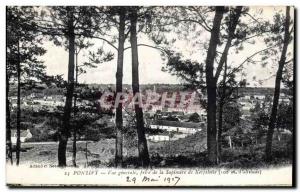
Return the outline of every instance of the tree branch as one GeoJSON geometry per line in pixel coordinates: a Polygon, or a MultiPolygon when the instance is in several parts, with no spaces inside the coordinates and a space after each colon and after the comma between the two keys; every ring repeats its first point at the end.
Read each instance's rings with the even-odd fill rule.
{"type": "Polygon", "coordinates": [[[211,31],[212,29],[211,28],[207,23],[203,17],[203,15],[202,15],[198,12],[199,11],[194,8],[196,7],[192,7],[192,8],[197,14],[200,18],[204,24],[203,26],[207,31],[211,31]]]}
{"type": "MultiPolygon", "coordinates": [[[[162,51],[162,52],[166,52],[166,50],[165,49],[161,47],[153,46],[145,44],[139,44],[136,46],[143,46],[148,47],[162,51]]],[[[125,50],[124,51],[131,48],[132,47],[127,47],[123,49],[125,50]]]]}
{"type": "Polygon", "coordinates": [[[248,37],[240,41],[239,42],[239,43],[243,43],[243,42],[253,38],[256,37],[257,37],[265,33],[270,32],[272,32],[270,30],[266,30],[266,31],[261,32],[254,35],[248,37]]]}
{"type": "Polygon", "coordinates": [[[257,20],[259,19],[254,18],[251,14],[247,13],[244,13],[247,15],[256,22],[259,23],[261,22],[257,20]]]}
{"type": "Polygon", "coordinates": [[[189,22],[196,23],[203,27],[206,31],[211,32],[211,29],[206,27],[206,26],[202,24],[202,22],[192,19],[178,19],[174,17],[168,16],[163,16],[161,17],[173,19],[176,21],[168,23],[159,25],[158,25],[157,24],[152,26],[162,26],[172,25],[182,22],[189,22]]]}
{"type": "Polygon", "coordinates": [[[287,64],[293,61],[295,59],[291,59],[287,61],[284,63],[287,64]]]}
{"type": "Polygon", "coordinates": [[[92,38],[102,40],[104,41],[116,50],[118,51],[118,48],[112,43],[108,40],[107,39],[95,36],[87,36],[88,38],[92,38]]]}
{"type": "Polygon", "coordinates": [[[235,68],[229,73],[227,74],[230,75],[237,71],[238,70],[247,62],[252,58],[258,54],[269,49],[274,47],[275,46],[271,46],[269,47],[268,47],[259,51],[258,51],[254,53],[250,56],[245,59],[242,63],[235,68]]]}

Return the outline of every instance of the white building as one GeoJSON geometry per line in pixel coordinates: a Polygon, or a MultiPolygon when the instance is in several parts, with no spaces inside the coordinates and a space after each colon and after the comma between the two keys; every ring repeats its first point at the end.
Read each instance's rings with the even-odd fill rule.
{"type": "Polygon", "coordinates": [[[169,141],[170,140],[170,136],[168,135],[149,135],[145,137],[147,138],[147,139],[154,142],[165,141],[169,141]]]}
{"type": "Polygon", "coordinates": [[[151,122],[150,127],[152,129],[157,129],[164,130],[170,132],[174,132],[188,134],[193,134],[197,132],[202,130],[203,126],[205,126],[205,124],[203,123],[183,122],[174,121],[160,120],[156,120],[158,121],[151,122]]]}

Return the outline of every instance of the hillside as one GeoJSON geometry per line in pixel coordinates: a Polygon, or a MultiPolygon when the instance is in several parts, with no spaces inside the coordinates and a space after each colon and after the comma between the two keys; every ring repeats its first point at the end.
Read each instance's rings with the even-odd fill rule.
{"type": "Polygon", "coordinates": [[[150,152],[155,154],[155,151],[159,151],[166,156],[176,156],[180,155],[193,154],[202,152],[206,150],[206,130],[204,129],[192,135],[190,135],[184,138],[174,141],[170,141],[162,143],[149,143],[150,152]]]}

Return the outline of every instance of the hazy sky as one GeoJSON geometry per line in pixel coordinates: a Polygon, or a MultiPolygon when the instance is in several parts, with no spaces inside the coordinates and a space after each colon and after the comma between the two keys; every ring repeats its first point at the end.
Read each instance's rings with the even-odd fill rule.
{"type": "MultiPolygon", "coordinates": [[[[165,61],[162,60],[158,50],[147,47],[139,47],[139,66],[140,82],[141,84],[152,83],[170,83],[175,84],[181,82],[176,76],[172,76],[166,72],[162,72],[161,68],[165,65],[165,61]]],[[[68,53],[61,47],[57,47],[50,42],[46,42],[45,45],[47,52],[42,58],[45,62],[47,73],[52,75],[63,74],[65,79],[67,77],[68,53]]],[[[98,68],[88,69],[86,74],[81,75],[79,78],[79,82],[92,83],[115,83],[116,63],[116,58],[109,62],[101,64],[98,68]]],[[[245,65],[244,71],[247,75],[247,79],[251,87],[258,84],[253,80],[253,76],[256,76],[256,80],[264,80],[263,86],[273,87],[274,85],[275,78],[271,76],[275,74],[277,62],[264,68],[258,64],[254,65],[245,65]],[[270,67],[273,65],[274,68],[270,67]]],[[[245,46],[245,49],[237,55],[233,52],[230,53],[229,58],[232,65],[237,65],[243,61],[249,56],[259,50],[265,48],[265,44],[261,41],[253,45],[245,46]]],[[[131,84],[131,49],[125,51],[124,62],[123,82],[126,84],[131,84]]],[[[192,54],[187,54],[186,58],[203,62],[206,56],[202,50],[196,51],[192,54]]],[[[178,41],[174,47],[176,49],[180,49],[181,52],[189,51],[193,49],[189,43],[184,41],[178,41]]],[[[114,52],[116,57],[117,53],[112,49],[98,40],[90,40],[95,44],[94,49],[102,45],[105,50],[114,52]]],[[[265,7],[263,13],[263,17],[271,19],[273,14],[274,7],[265,7]]],[[[138,40],[139,43],[150,43],[145,36],[140,36],[138,40]]],[[[81,53],[79,59],[79,63],[86,60],[86,51],[81,53]]],[[[289,50],[293,50],[293,46],[289,46],[289,50]]],[[[252,8],[253,14],[256,10],[256,8],[252,8]]]]}

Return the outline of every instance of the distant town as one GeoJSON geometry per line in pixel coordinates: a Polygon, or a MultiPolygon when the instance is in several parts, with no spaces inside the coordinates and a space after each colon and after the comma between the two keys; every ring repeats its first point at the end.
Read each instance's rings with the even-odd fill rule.
{"type": "MultiPolygon", "coordinates": [[[[170,92],[175,90],[183,92],[186,95],[196,94],[196,95],[193,105],[180,107],[177,103],[179,103],[181,98],[178,94],[175,100],[175,105],[171,106],[167,105],[162,107],[159,102],[154,103],[144,111],[144,117],[147,129],[153,131],[147,131],[146,136],[147,140],[154,142],[163,142],[181,139],[199,132],[206,132],[206,111],[200,100],[199,91],[184,90],[182,85],[163,85],[155,84],[153,85],[141,85],[142,92],[151,91],[161,96],[162,92],[170,92]]],[[[62,90],[58,88],[54,88],[52,89],[47,89],[34,92],[26,93],[21,97],[21,103],[22,109],[37,112],[45,110],[49,112],[55,112],[58,107],[62,109],[65,103],[65,97],[62,90]]],[[[274,88],[256,87],[242,87],[237,89],[235,93],[238,99],[238,106],[241,112],[241,118],[246,119],[250,117],[252,109],[258,104],[262,107],[264,105],[264,109],[268,112],[273,96],[274,88]],[[267,103],[270,105],[265,105],[267,103]]],[[[112,85],[90,85],[81,91],[95,96],[91,99],[84,99],[78,100],[77,105],[79,107],[85,107],[95,104],[100,98],[103,92],[107,90],[113,91],[112,85]]],[[[112,112],[96,121],[100,124],[106,123],[106,125],[112,129],[114,129],[115,119],[115,108],[110,111],[112,112]]],[[[22,127],[21,138],[21,142],[30,141],[39,136],[31,133],[30,128],[26,128],[26,124],[22,127]]],[[[130,107],[123,108],[123,123],[125,127],[130,123],[132,114],[130,107]]],[[[289,104],[292,98],[287,94],[287,90],[282,89],[279,100],[282,103],[289,104]]],[[[12,93],[9,97],[10,103],[13,111],[17,105],[17,97],[12,93]]],[[[16,131],[12,128],[12,143],[16,143],[16,131]]],[[[55,129],[54,129],[50,131],[50,135],[55,135],[55,129]]],[[[124,89],[129,90],[130,86],[126,87],[126,84],[124,89]]],[[[202,102],[205,102],[205,96],[202,102]]],[[[86,136],[81,138],[83,140],[86,136]]]]}

